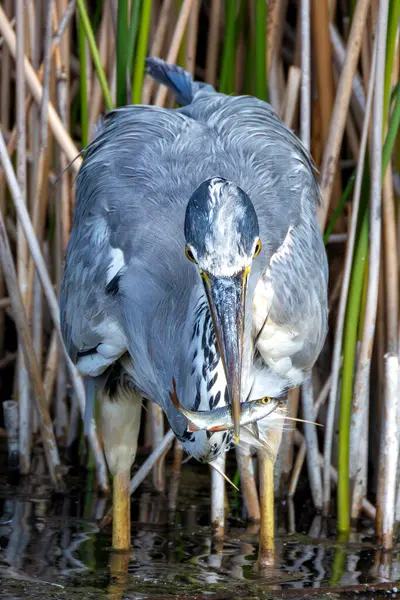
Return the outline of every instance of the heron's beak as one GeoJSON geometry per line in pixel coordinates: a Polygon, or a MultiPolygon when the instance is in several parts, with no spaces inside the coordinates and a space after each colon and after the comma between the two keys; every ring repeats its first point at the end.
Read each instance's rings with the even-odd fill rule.
{"type": "Polygon", "coordinates": [[[223,362],[230,399],[234,429],[235,442],[239,442],[241,410],[241,379],[244,338],[245,310],[245,300],[247,285],[247,278],[251,269],[247,268],[231,277],[216,277],[203,272],[201,274],[205,283],[206,292],[216,334],[218,347],[223,362]]]}

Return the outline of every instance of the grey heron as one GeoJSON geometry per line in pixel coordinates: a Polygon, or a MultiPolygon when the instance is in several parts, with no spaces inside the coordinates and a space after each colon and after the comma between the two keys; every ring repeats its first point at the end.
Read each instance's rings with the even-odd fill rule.
{"type": "MultiPolygon", "coordinates": [[[[187,421],[170,400],[173,380],[181,404],[191,410],[209,410],[230,403],[236,441],[240,434],[240,404],[245,398],[279,397],[305,380],[320,352],[327,332],[327,260],[315,213],[320,197],[312,160],[296,136],[279,119],[270,105],[254,97],[220,95],[209,85],[193,81],[191,76],[180,68],[157,59],[147,59],[148,72],[159,82],[171,87],[182,108],[172,109],[135,105],[108,112],[101,131],[88,148],[77,179],[77,202],[67,255],[61,297],[62,330],[67,350],[83,376],[98,387],[100,399],[100,423],[107,461],[114,478],[113,547],[129,547],[129,477],[137,446],[142,398],[158,402],[186,452],[204,462],[214,461],[232,443],[232,432],[188,432],[187,421]]],[[[262,492],[261,531],[273,525],[262,492]]]]}

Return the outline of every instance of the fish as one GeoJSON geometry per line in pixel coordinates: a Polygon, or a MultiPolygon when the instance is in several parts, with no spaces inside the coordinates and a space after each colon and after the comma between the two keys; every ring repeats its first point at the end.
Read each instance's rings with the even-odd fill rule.
{"type": "MultiPolygon", "coordinates": [[[[226,431],[234,428],[230,405],[226,406],[209,411],[192,411],[185,408],[179,402],[176,391],[175,379],[173,382],[173,391],[169,393],[174,406],[189,420],[188,430],[192,432],[203,430],[213,432],[226,431]]],[[[241,416],[240,425],[245,426],[264,418],[273,412],[280,405],[280,400],[268,397],[264,397],[256,400],[243,402],[241,405],[241,416]]]]}

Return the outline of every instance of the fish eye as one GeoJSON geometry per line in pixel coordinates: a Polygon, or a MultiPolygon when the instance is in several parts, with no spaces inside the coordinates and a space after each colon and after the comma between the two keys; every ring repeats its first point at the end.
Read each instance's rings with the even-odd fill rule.
{"type": "Polygon", "coordinates": [[[198,263],[197,262],[193,254],[193,253],[187,245],[185,248],[185,254],[188,259],[189,260],[194,263],[198,263]]]}
{"type": "Polygon", "coordinates": [[[253,259],[257,257],[260,253],[262,248],[262,243],[260,239],[258,239],[253,256],[253,259]]]}

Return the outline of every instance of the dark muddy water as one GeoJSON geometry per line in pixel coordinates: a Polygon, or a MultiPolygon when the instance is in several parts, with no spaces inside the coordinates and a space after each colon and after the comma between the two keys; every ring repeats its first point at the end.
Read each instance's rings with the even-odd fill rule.
{"type": "Polygon", "coordinates": [[[399,597],[394,582],[400,580],[400,550],[389,557],[382,554],[374,544],[372,527],[367,521],[362,523],[361,532],[354,533],[347,543],[338,543],[332,535],[326,533],[319,517],[313,517],[301,503],[296,509],[298,534],[287,534],[284,504],[278,506],[278,530],[276,548],[276,565],[261,576],[255,569],[257,550],[257,527],[241,521],[239,498],[233,490],[229,490],[230,510],[226,540],[215,543],[209,523],[209,477],[207,468],[194,462],[183,465],[180,489],[176,511],[169,510],[167,497],[153,494],[150,482],[142,485],[133,498],[132,551],[128,554],[116,554],[111,551],[111,529],[99,531],[97,523],[108,507],[107,499],[99,498],[87,482],[74,475],[68,478],[69,492],[67,496],[52,496],[42,457],[34,458],[36,475],[15,485],[11,484],[5,475],[0,477],[0,599],[100,599],[121,600],[175,598],[222,600],[256,598],[264,599],[285,598],[383,598],[399,597]]]}

